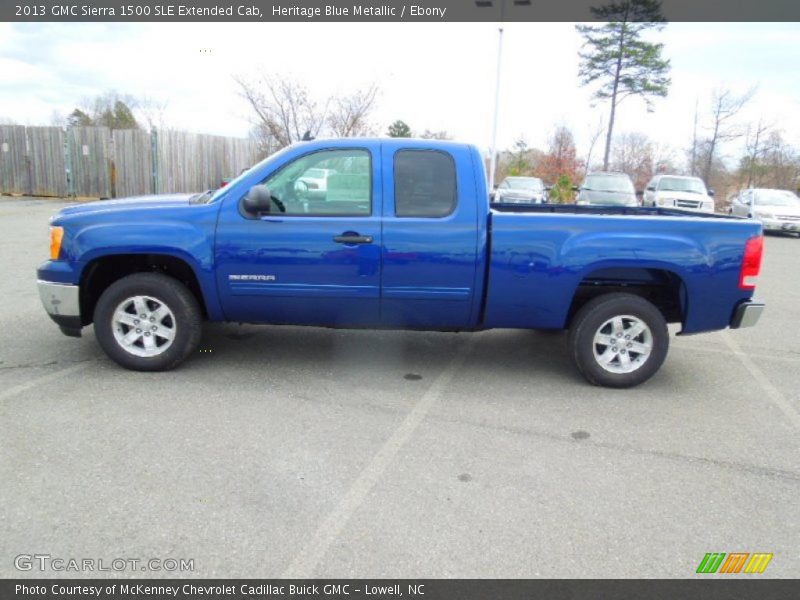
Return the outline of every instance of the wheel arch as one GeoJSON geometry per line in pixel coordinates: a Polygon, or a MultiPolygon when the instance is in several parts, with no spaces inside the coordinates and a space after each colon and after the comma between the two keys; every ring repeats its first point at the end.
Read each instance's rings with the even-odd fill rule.
{"type": "Polygon", "coordinates": [[[156,272],[169,276],[185,285],[196,299],[205,319],[214,316],[213,307],[207,302],[208,290],[204,289],[201,277],[198,276],[198,270],[191,259],[178,253],[166,253],[162,252],[152,253],[127,253],[113,253],[93,257],[86,264],[82,271],[80,281],[80,309],[82,325],[89,325],[93,320],[94,310],[98,300],[102,294],[110,285],[126,276],[137,273],[156,272]]]}
{"type": "Polygon", "coordinates": [[[656,262],[651,263],[631,262],[607,262],[590,265],[582,272],[578,282],[573,291],[571,304],[567,312],[565,326],[569,327],[576,313],[588,302],[601,295],[617,292],[623,292],[639,296],[655,305],[668,323],[685,323],[688,311],[689,292],[686,278],[681,269],[674,265],[656,262]]]}

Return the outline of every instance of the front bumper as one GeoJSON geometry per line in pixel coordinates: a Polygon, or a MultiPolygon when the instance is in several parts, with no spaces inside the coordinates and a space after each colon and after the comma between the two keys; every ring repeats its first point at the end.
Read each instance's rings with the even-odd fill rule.
{"type": "Polygon", "coordinates": [[[80,337],[82,327],[80,311],[79,286],[39,280],[37,284],[41,300],[46,311],[53,321],[57,324],[65,335],[80,337]]]}
{"type": "Polygon", "coordinates": [[[754,326],[758,321],[765,307],[763,303],[748,300],[739,304],[736,309],[730,323],[730,328],[735,329],[754,326]]]}
{"type": "Polygon", "coordinates": [[[765,230],[770,231],[779,231],[800,233],[800,221],[793,221],[774,219],[760,219],[765,230]]]}

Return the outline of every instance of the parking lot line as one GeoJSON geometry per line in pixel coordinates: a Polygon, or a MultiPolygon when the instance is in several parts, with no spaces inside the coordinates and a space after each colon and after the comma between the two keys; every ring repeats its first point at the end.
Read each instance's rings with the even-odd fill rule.
{"type": "Polygon", "coordinates": [[[327,517],[284,572],[281,578],[309,578],[330,546],[386,470],[398,453],[421,423],[462,366],[477,341],[478,334],[471,334],[466,344],[457,352],[452,360],[423,395],[390,437],[384,444],[341,499],[336,507],[327,517]]]}
{"type": "Polygon", "coordinates": [[[57,371],[49,373],[10,388],[0,393],[0,401],[4,401],[37,386],[65,376],[87,368],[94,361],[84,361],[57,371]]]}
{"type": "Polygon", "coordinates": [[[743,352],[738,344],[730,335],[726,330],[719,332],[726,344],[761,387],[767,396],[784,414],[794,426],[800,429],[800,415],[797,411],[778,389],[752,360],[747,354],[743,352]]]}

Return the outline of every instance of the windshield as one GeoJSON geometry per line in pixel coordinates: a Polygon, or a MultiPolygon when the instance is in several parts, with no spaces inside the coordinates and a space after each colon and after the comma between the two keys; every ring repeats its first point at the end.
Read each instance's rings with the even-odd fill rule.
{"type": "Polygon", "coordinates": [[[701,179],[695,178],[671,177],[664,177],[659,180],[658,191],[669,191],[693,193],[706,195],[707,191],[704,184],[701,179]]]}
{"type": "Polygon", "coordinates": [[[800,199],[793,193],[789,191],[777,190],[757,190],[754,195],[755,197],[755,205],[764,206],[779,206],[800,208],[800,199]]]}
{"type": "Polygon", "coordinates": [[[633,184],[627,176],[623,175],[588,175],[582,188],[592,191],[620,192],[634,194],[633,184]]]}
{"type": "Polygon", "coordinates": [[[516,189],[534,190],[538,191],[543,189],[543,184],[541,180],[537,178],[506,178],[507,188],[516,189]]]}

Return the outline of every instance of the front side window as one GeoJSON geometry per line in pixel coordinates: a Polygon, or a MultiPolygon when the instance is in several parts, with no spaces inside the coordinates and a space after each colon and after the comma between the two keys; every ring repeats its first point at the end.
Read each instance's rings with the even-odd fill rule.
{"type": "Polygon", "coordinates": [[[293,216],[369,216],[371,212],[371,194],[372,186],[370,153],[362,149],[344,149],[340,150],[324,150],[299,157],[270,176],[264,181],[282,215],[293,216]]]}
{"type": "Polygon", "coordinates": [[[395,213],[397,217],[414,217],[437,218],[448,216],[454,211],[456,204],[456,175],[455,162],[449,154],[440,151],[418,150],[401,150],[394,155],[395,213]]]}

